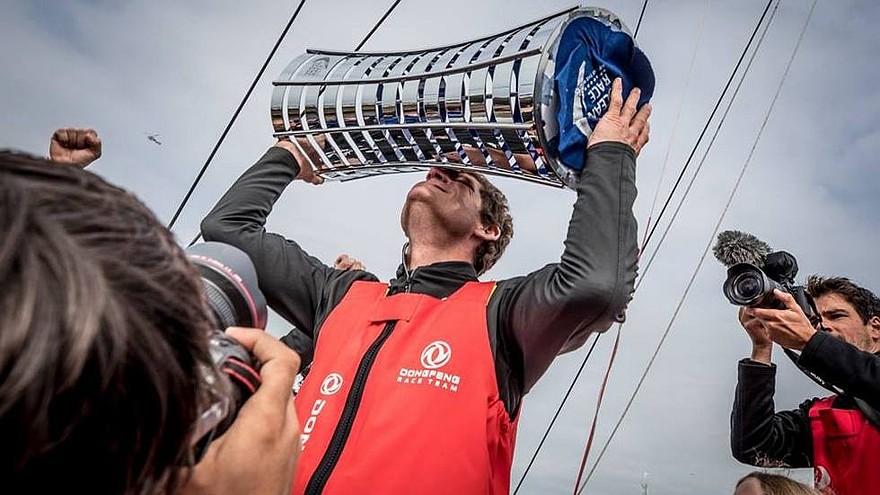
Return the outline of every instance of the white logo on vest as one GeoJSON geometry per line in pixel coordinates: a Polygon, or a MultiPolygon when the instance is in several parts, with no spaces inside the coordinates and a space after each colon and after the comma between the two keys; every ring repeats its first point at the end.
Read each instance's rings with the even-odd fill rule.
{"type": "Polygon", "coordinates": [[[405,385],[424,386],[448,391],[453,393],[457,392],[461,382],[461,377],[456,374],[443,372],[438,369],[450,363],[452,352],[451,346],[447,342],[438,340],[430,343],[421,352],[420,359],[421,369],[401,368],[396,379],[397,383],[405,385]]]}
{"type": "Polygon", "coordinates": [[[343,384],[343,378],[340,374],[336,373],[332,373],[327,375],[321,384],[320,389],[321,394],[326,395],[332,395],[339,391],[343,384]]]}
{"type": "Polygon", "coordinates": [[[451,358],[452,351],[449,345],[443,341],[434,341],[424,348],[421,354],[421,363],[424,368],[431,369],[437,369],[447,364],[451,358]]]}
{"type": "MultiPolygon", "coordinates": [[[[306,449],[306,444],[311,436],[316,426],[319,416],[324,408],[328,404],[328,399],[317,398],[312,405],[309,415],[303,425],[300,439],[302,449],[306,449]]],[[[343,376],[337,373],[330,373],[325,377],[320,386],[320,393],[326,396],[333,395],[341,389],[343,384],[343,376]]]]}
{"type": "Polygon", "coordinates": [[[825,467],[821,465],[814,467],[814,485],[816,489],[820,490],[824,490],[828,488],[832,482],[830,474],[825,467]]]}

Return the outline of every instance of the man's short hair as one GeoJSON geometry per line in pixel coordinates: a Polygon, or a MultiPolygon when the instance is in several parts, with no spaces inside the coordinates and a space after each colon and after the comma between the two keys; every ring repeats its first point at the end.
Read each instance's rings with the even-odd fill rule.
{"type": "Polygon", "coordinates": [[[493,241],[486,241],[479,246],[475,254],[474,265],[477,275],[481,275],[490,269],[502,255],[513,235],[513,224],[508,205],[505,195],[482,174],[474,172],[468,172],[478,180],[481,186],[481,222],[488,225],[498,225],[500,229],[500,235],[498,239],[493,241]]]}
{"type": "Polygon", "coordinates": [[[816,298],[831,293],[837,293],[854,307],[862,319],[863,323],[867,323],[873,316],[880,316],[880,300],[873,292],[854,283],[849,279],[845,277],[823,277],[816,275],[812,275],[808,278],[807,285],[807,290],[812,297],[816,298]]]}
{"type": "Polygon", "coordinates": [[[72,491],[94,494],[171,493],[189,453],[189,441],[206,387],[200,377],[211,361],[206,339],[212,322],[203,299],[200,278],[168,231],[138,199],[89,172],[26,155],[0,150],[0,276],[5,284],[0,294],[0,396],[0,487],[37,493],[72,491]]]}

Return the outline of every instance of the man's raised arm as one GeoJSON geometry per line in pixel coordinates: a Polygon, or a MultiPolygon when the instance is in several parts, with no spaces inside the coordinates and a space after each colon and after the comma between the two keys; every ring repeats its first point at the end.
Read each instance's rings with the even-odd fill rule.
{"type": "Polygon", "coordinates": [[[323,182],[314,174],[310,163],[291,142],[282,140],[266,152],[263,157],[236,181],[200,224],[204,240],[224,242],[240,248],[250,256],[256,268],[260,285],[271,307],[309,336],[313,337],[316,324],[315,318],[329,297],[342,297],[331,293],[336,289],[350,284],[340,284],[340,280],[364,276],[364,272],[337,271],[308,254],[295,242],[265,230],[265,224],[274,204],[291,181],[298,179],[315,184],[323,182]]]}
{"type": "Polygon", "coordinates": [[[548,367],[558,353],[575,348],[583,343],[590,332],[606,330],[624,309],[632,294],[636,272],[637,252],[636,221],[631,210],[636,197],[635,176],[635,157],[648,140],[650,104],[636,110],[640,91],[634,88],[624,104],[621,83],[619,79],[613,83],[609,110],[597,125],[590,138],[583,175],[577,187],[577,198],[560,262],[543,268],[523,278],[509,281],[498,288],[508,288],[503,295],[499,317],[504,338],[514,338],[522,354],[524,375],[523,392],[527,392],[548,367]]]}

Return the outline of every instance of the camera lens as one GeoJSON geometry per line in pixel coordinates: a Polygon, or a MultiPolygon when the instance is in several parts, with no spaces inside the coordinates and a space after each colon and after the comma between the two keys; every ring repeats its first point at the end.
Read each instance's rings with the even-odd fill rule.
{"type": "Polygon", "coordinates": [[[188,259],[194,264],[202,279],[206,296],[211,310],[221,331],[231,326],[239,326],[265,328],[267,317],[266,301],[259,288],[255,269],[249,257],[242,251],[232,246],[214,242],[207,242],[187,248],[188,259]]]}
{"type": "Polygon", "coordinates": [[[742,306],[755,306],[761,304],[767,295],[773,291],[778,285],[771,279],[758,267],[747,263],[741,263],[728,268],[728,277],[723,286],[723,291],[725,295],[732,304],[742,306]]]}
{"type": "Polygon", "coordinates": [[[203,377],[212,395],[204,401],[193,437],[193,463],[198,460],[215,437],[226,431],[244,403],[260,385],[260,377],[253,356],[235,340],[223,333],[226,328],[233,326],[265,328],[267,316],[266,300],[259,289],[255,268],[246,253],[232,246],[214,242],[209,242],[189,247],[186,252],[201,277],[207,301],[215,320],[216,327],[209,336],[209,348],[215,367],[203,377]]]}
{"type": "Polygon", "coordinates": [[[735,277],[732,283],[733,296],[740,301],[751,301],[763,295],[764,291],[763,277],[754,272],[744,272],[735,277]]]}

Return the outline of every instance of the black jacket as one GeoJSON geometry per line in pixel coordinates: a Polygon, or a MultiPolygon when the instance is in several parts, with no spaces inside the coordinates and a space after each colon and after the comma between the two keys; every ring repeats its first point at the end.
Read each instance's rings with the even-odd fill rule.
{"type": "MultiPolygon", "coordinates": [[[[741,462],[760,467],[810,467],[813,463],[813,442],[808,413],[816,399],[806,400],[795,410],[776,412],[774,403],[776,367],[744,359],[739,362],[738,379],[731,419],[731,448],[734,457],[741,462]]],[[[880,357],[860,350],[854,346],[823,332],[817,332],[807,343],[800,356],[799,364],[823,379],[847,391],[847,395],[836,396],[834,408],[851,409],[856,407],[852,396],[859,397],[875,409],[880,409],[880,357]]]]}
{"type": "MultiPolygon", "coordinates": [[[[631,210],[635,199],[635,155],[629,146],[619,143],[601,143],[588,149],[584,177],[577,186],[577,196],[561,260],[524,276],[500,281],[487,307],[490,340],[492,344],[499,388],[509,414],[516,415],[522,396],[534,385],[558,353],[578,348],[592,331],[605,331],[630,300],[636,274],[636,222],[631,210]]],[[[204,240],[230,243],[249,254],[256,267],[260,285],[273,309],[301,330],[283,339],[290,346],[301,349],[303,335],[315,339],[323,322],[355,280],[378,280],[366,271],[337,271],[308,254],[295,242],[265,231],[264,225],[275,201],[299,172],[299,166],[288,151],[273,147],[235,182],[201,224],[204,240]]],[[[390,284],[392,291],[408,290],[445,298],[468,281],[477,279],[473,266],[462,262],[443,262],[415,269],[408,277],[402,266],[390,284]]]]}

